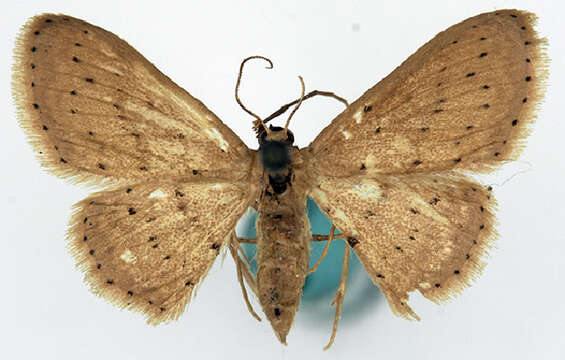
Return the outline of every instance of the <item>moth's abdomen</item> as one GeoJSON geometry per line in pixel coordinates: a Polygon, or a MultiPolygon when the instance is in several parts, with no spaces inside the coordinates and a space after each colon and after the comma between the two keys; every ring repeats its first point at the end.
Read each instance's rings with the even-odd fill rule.
{"type": "Polygon", "coordinates": [[[286,337],[292,325],[295,314],[298,309],[309,264],[309,254],[311,237],[310,226],[305,207],[306,196],[296,196],[295,191],[289,190],[275,199],[268,194],[262,202],[262,208],[256,224],[257,232],[257,260],[258,264],[257,283],[259,301],[277,336],[282,343],[286,343],[286,337]]]}

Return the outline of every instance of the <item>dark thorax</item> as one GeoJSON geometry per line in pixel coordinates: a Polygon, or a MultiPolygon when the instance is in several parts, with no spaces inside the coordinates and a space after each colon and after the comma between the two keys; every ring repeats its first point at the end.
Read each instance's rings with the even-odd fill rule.
{"type": "Polygon", "coordinates": [[[285,192],[290,183],[292,170],[290,166],[291,165],[292,145],[294,141],[294,137],[291,131],[285,132],[283,128],[271,126],[269,136],[264,130],[259,136],[259,151],[262,164],[269,177],[269,182],[275,194],[281,194],[285,192]]]}

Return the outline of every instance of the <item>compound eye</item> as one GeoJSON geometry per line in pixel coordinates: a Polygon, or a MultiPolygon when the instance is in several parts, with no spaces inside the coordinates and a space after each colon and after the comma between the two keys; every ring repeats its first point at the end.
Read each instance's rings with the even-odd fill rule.
{"type": "Polygon", "coordinates": [[[259,134],[259,138],[258,140],[259,144],[263,145],[265,143],[267,134],[265,130],[263,128],[259,134]]]}
{"type": "Polygon", "coordinates": [[[294,142],[294,137],[293,133],[289,130],[287,128],[287,138],[286,142],[290,145],[292,145],[294,142]]]}

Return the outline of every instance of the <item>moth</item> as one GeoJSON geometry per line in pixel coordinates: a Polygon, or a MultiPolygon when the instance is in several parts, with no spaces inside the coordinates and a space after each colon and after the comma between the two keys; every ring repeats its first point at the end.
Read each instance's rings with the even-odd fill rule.
{"type": "MultiPolygon", "coordinates": [[[[305,149],[294,146],[288,118],[285,127],[272,126],[243,106],[255,119],[259,150],[249,149],[211,110],[169,79],[126,42],[106,30],[70,16],[50,14],[35,16],[24,25],[16,41],[13,71],[13,93],[20,122],[41,164],[51,173],[74,182],[105,187],[75,205],[68,233],[69,247],[92,290],[115,305],[142,313],[152,325],[179,318],[221,250],[227,248],[234,258],[245,301],[253,315],[243,278],[254,292],[279,341],[284,344],[301,300],[302,288],[309,270],[310,241],[340,238],[347,242],[341,282],[335,298],[336,312],[330,346],[334,339],[345,290],[349,252],[352,248],[375,284],[382,290],[394,314],[411,320],[420,320],[408,304],[409,294],[416,290],[432,302],[443,303],[459,293],[484,269],[484,258],[496,237],[494,210],[496,205],[491,190],[469,177],[471,172],[486,173],[519,156],[542,98],[547,71],[546,40],[536,35],[534,14],[517,10],[501,10],[472,17],[438,34],[391,73],[345,109],[305,149]],[[334,224],[329,235],[312,234],[305,206],[310,196],[334,224]],[[249,207],[257,209],[257,239],[239,239],[233,228],[249,207]],[[251,275],[239,243],[256,242],[258,269],[256,276],[251,275]]],[[[302,80],[302,95],[293,110],[306,98],[302,80]]]]}

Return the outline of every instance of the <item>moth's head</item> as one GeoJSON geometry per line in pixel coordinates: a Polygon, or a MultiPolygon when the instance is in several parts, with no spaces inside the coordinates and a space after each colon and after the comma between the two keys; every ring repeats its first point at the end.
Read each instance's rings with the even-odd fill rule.
{"type": "Polygon", "coordinates": [[[281,127],[274,126],[270,125],[268,134],[265,130],[260,132],[258,137],[259,143],[259,149],[260,157],[264,167],[268,170],[273,171],[277,171],[288,167],[291,161],[291,154],[290,150],[294,141],[294,136],[292,132],[281,127]]]}

